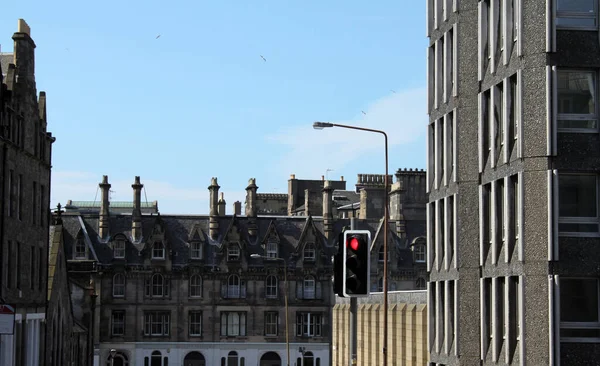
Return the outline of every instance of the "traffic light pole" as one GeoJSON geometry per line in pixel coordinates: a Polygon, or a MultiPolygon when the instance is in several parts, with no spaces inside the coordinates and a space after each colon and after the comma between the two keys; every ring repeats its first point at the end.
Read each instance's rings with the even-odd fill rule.
{"type": "MultiPolygon", "coordinates": [[[[350,297],[350,366],[357,366],[357,297],[350,297]]],[[[350,230],[355,230],[355,220],[352,216],[350,219],[350,230]]]]}

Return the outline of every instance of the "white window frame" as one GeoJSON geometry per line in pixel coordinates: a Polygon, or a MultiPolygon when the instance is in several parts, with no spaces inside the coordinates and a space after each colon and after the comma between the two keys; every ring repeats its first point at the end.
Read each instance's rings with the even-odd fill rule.
{"type": "Polygon", "coordinates": [[[302,290],[302,298],[305,299],[316,299],[316,279],[312,276],[309,275],[305,276],[302,282],[303,287],[302,290]]]}
{"type": "MultiPolygon", "coordinates": [[[[590,277],[565,277],[560,280],[596,280],[596,289],[598,298],[597,300],[598,306],[597,312],[598,322],[566,322],[560,321],[560,329],[597,329],[600,334],[600,281],[598,278],[590,277]]],[[[600,337],[564,337],[560,336],[560,342],[577,343],[600,343],[600,337]]]]}
{"type": "Polygon", "coordinates": [[[594,105],[595,109],[593,114],[562,114],[558,113],[558,107],[556,110],[556,115],[557,121],[556,123],[558,132],[594,133],[598,133],[600,124],[598,109],[598,100],[599,102],[598,93],[599,89],[598,84],[598,74],[594,70],[588,69],[558,69],[556,79],[557,80],[556,91],[557,101],[556,99],[557,106],[561,101],[558,89],[558,81],[560,73],[576,73],[591,74],[593,78],[593,85],[594,105]],[[596,128],[572,128],[560,127],[559,123],[562,120],[596,121],[596,128]]]}
{"type": "Polygon", "coordinates": [[[78,237],[75,244],[73,257],[77,260],[83,260],[87,259],[87,246],[85,241],[83,237],[78,237]]]}
{"type": "MultiPolygon", "coordinates": [[[[596,217],[563,217],[559,215],[559,236],[572,237],[600,237],[600,213],[599,196],[600,192],[599,187],[599,179],[598,175],[594,174],[563,173],[558,175],[559,187],[560,190],[560,177],[569,175],[572,176],[591,176],[595,177],[596,201],[596,217]],[[598,230],[595,232],[576,232],[560,231],[560,224],[596,224],[598,230]]],[[[560,196],[559,201],[555,204],[560,205],[560,196]]]]}
{"type": "Polygon", "coordinates": [[[307,242],[304,247],[303,252],[303,258],[305,262],[315,262],[316,260],[316,247],[314,243],[312,242],[307,242]]]}
{"type": "Polygon", "coordinates": [[[418,244],[414,245],[414,253],[415,263],[426,263],[427,254],[426,247],[424,244],[418,244]]]}
{"type": "Polygon", "coordinates": [[[203,258],[202,251],[203,247],[201,242],[197,241],[194,241],[190,243],[190,255],[191,259],[201,259],[203,258]]]}
{"type": "Polygon", "coordinates": [[[169,336],[170,330],[170,313],[163,311],[152,311],[144,313],[144,336],[169,336]],[[160,332],[154,332],[155,326],[160,328],[160,332]]]}
{"type": "Polygon", "coordinates": [[[238,243],[230,243],[227,247],[227,260],[230,261],[238,261],[240,258],[241,253],[240,252],[240,247],[238,243]]]}
{"type": "Polygon", "coordinates": [[[164,244],[160,241],[156,241],[153,243],[152,250],[152,259],[165,259],[165,248],[164,244]]]}
{"type": "Polygon", "coordinates": [[[269,275],[266,277],[265,284],[265,297],[271,299],[277,298],[278,296],[278,280],[277,276],[273,275],[269,275]]]}
{"type": "Polygon", "coordinates": [[[598,2],[593,0],[593,7],[592,14],[584,12],[562,11],[559,10],[559,2],[562,0],[555,0],[556,18],[555,22],[556,26],[556,29],[565,30],[589,30],[594,31],[598,29],[598,2]],[[559,25],[559,18],[580,19],[594,19],[594,26],[583,25],[579,26],[573,25],[563,26],[559,25]]]}
{"type": "Polygon", "coordinates": [[[151,278],[151,297],[163,297],[165,293],[165,278],[160,274],[154,274],[151,278]]]}
{"type": "Polygon", "coordinates": [[[266,257],[271,258],[277,258],[278,256],[278,243],[273,241],[268,241],[265,247],[266,257]]]}
{"type": "Polygon", "coordinates": [[[264,319],[265,325],[265,336],[276,336],[278,335],[278,331],[279,313],[276,311],[267,311],[266,310],[264,319]]]}
{"type": "Polygon", "coordinates": [[[241,282],[242,282],[239,276],[234,274],[233,274],[228,277],[227,288],[227,298],[240,298],[241,296],[241,282]]]}
{"type": "Polygon", "coordinates": [[[246,336],[246,326],[247,316],[246,312],[228,311],[223,311],[220,318],[221,336],[231,337],[235,337],[246,336]]]}
{"type": "Polygon", "coordinates": [[[116,258],[120,259],[125,258],[126,250],[126,244],[125,240],[121,239],[117,239],[114,243],[113,254],[114,258],[116,258]]]}
{"type": "Polygon", "coordinates": [[[189,328],[188,333],[190,337],[195,337],[202,336],[202,325],[203,321],[202,316],[203,316],[202,311],[196,310],[192,310],[188,312],[189,324],[189,328]]]}
{"type": "Polygon", "coordinates": [[[125,292],[126,280],[125,275],[122,273],[116,273],[113,277],[112,295],[113,297],[122,298],[125,296],[125,292]],[[117,278],[122,279],[122,282],[117,282],[117,278]]]}
{"type": "Polygon", "coordinates": [[[192,275],[189,280],[189,297],[196,298],[201,298],[202,296],[202,277],[199,275],[192,275]]]}
{"type": "Polygon", "coordinates": [[[296,335],[299,337],[319,337],[323,336],[323,314],[318,313],[304,312],[298,312],[296,322],[296,335]]]}
{"type": "Polygon", "coordinates": [[[124,310],[116,310],[111,312],[111,336],[123,336],[125,333],[125,315],[126,315],[124,310]],[[120,327],[121,332],[117,332],[116,330],[119,325],[120,327]],[[120,315],[120,319],[116,319],[116,315],[120,315]]]}

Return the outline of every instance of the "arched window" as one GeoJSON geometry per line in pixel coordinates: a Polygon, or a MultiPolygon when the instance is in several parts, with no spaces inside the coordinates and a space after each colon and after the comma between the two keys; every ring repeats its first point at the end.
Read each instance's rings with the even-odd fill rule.
{"type": "Polygon", "coordinates": [[[160,351],[153,351],[151,355],[151,366],[162,366],[161,362],[162,356],[160,351]]]}
{"type": "Polygon", "coordinates": [[[158,274],[154,274],[152,277],[152,296],[156,296],[159,297],[163,296],[164,292],[164,279],[162,275],[158,274]]]}
{"type": "Polygon", "coordinates": [[[277,258],[278,256],[278,245],[276,242],[270,241],[266,243],[266,256],[269,258],[277,258]]]}
{"type": "Polygon", "coordinates": [[[164,259],[165,257],[165,250],[164,245],[162,242],[158,241],[154,243],[152,250],[152,259],[164,259]]]}
{"type": "Polygon", "coordinates": [[[192,297],[202,297],[202,278],[198,275],[194,275],[190,278],[189,283],[189,296],[192,297]]]}
{"type": "Polygon", "coordinates": [[[303,299],[315,299],[315,289],[316,285],[315,278],[309,275],[304,277],[303,284],[303,299]]]}
{"type": "Polygon", "coordinates": [[[123,353],[118,351],[112,360],[109,354],[106,365],[109,366],[128,366],[129,364],[127,355],[123,353]]]}
{"type": "Polygon", "coordinates": [[[240,280],[239,276],[234,274],[229,276],[228,281],[227,292],[228,298],[240,298],[240,280]]]}
{"type": "Polygon", "coordinates": [[[114,258],[125,258],[126,246],[125,240],[121,239],[119,239],[114,242],[113,251],[114,258]]]}
{"type": "Polygon", "coordinates": [[[266,279],[266,298],[277,298],[277,293],[278,293],[277,289],[278,283],[277,277],[274,275],[268,275],[266,279]]]}
{"type": "Polygon", "coordinates": [[[236,351],[230,351],[227,358],[227,366],[238,366],[238,355],[236,351]]]}
{"type": "Polygon", "coordinates": [[[416,281],[416,288],[419,289],[425,289],[426,287],[426,282],[424,278],[419,277],[416,281]]]}
{"type": "Polygon", "coordinates": [[[314,358],[313,353],[309,351],[310,352],[304,352],[303,356],[302,365],[305,366],[314,366],[314,358]]]}
{"type": "Polygon", "coordinates": [[[306,243],[303,252],[303,257],[304,261],[309,262],[314,262],[316,259],[316,251],[315,244],[311,242],[307,242],[309,243],[306,243]]]}
{"type": "Polygon", "coordinates": [[[122,273],[118,273],[113,276],[113,297],[124,297],[125,291],[125,277],[122,273]]]}
{"type": "Polygon", "coordinates": [[[426,246],[423,244],[416,244],[414,247],[414,259],[416,263],[422,263],[426,262],[426,246]]]}

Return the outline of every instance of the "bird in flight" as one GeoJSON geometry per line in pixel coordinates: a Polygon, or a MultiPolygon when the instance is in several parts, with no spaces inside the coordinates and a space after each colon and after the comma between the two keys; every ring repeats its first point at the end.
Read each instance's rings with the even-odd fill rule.
{"type": "Polygon", "coordinates": [[[160,34],[156,36],[156,39],[160,38],[162,36],[160,34]]]}
{"type": "Polygon", "coordinates": [[[263,59],[262,60],[266,62],[267,61],[265,57],[261,55],[259,56],[263,59]]]}
{"type": "Polygon", "coordinates": [[[366,114],[366,112],[362,111],[361,111],[365,116],[366,114]]]}
{"type": "Polygon", "coordinates": [[[395,94],[397,92],[394,90],[390,90],[391,92],[395,94]]]}

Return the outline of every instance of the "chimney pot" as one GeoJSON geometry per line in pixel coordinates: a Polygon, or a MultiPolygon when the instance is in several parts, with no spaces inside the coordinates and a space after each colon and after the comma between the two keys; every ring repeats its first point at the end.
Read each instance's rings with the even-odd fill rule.
{"type": "Polygon", "coordinates": [[[290,179],[293,179],[291,180],[295,179],[295,174],[291,174],[290,177],[290,179]]]}
{"type": "Polygon", "coordinates": [[[321,177],[322,179],[320,180],[324,181],[325,180],[325,176],[323,174],[321,177]]]}
{"type": "Polygon", "coordinates": [[[341,176],[340,180],[343,181],[344,181],[344,176],[341,176]]]}

